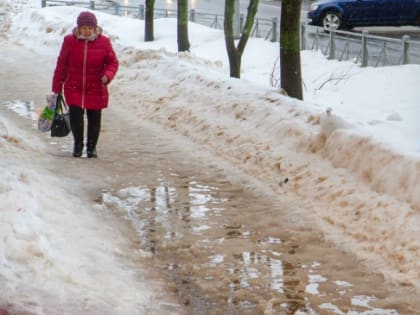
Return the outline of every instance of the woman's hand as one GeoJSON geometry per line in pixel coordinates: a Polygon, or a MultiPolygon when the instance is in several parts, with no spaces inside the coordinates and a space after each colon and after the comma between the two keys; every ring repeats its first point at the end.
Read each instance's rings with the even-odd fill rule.
{"type": "Polygon", "coordinates": [[[105,75],[103,75],[101,79],[102,84],[106,85],[107,84],[109,83],[109,80],[107,76],[105,75]]]}

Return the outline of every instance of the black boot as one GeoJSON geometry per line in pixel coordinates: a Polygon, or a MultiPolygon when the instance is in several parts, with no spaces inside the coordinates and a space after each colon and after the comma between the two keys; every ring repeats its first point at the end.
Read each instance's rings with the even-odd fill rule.
{"type": "Polygon", "coordinates": [[[83,113],[83,109],[79,107],[75,106],[69,105],[70,117],[71,128],[74,140],[73,157],[81,157],[83,150],[83,136],[84,128],[83,113]]]}
{"type": "Polygon", "coordinates": [[[97,158],[96,145],[99,137],[101,125],[101,110],[87,110],[88,125],[87,140],[87,157],[90,158],[97,158]]]}
{"type": "Polygon", "coordinates": [[[81,157],[83,150],[83,142],[76,142],[74,145],[73,153],[73,157],[81,157]]]}
{"type": "Polygon", "coordinates": [[[90,158],[97,158],[97,154],[95,146],[91,144],[88,144],[87,147],[87,157],[90,158]]]}

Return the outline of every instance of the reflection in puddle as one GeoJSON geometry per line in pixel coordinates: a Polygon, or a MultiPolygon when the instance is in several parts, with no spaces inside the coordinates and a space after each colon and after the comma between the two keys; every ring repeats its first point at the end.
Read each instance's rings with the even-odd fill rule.
{"type": "Polygon", "coordinates": [[[318,289],[319,287],[319,283],[324,282],[328,281],[327,280],[325,277],[318,275],[309,275],[309,283],[306,287],[305,292],[309,293],[313,295],[320,295],[320,293],[318,289]]]}
{"type": "Polygon", "coordinates": [[[173,175],[179,182],[151,187],[131,187],[103,194],[104,205],[116,212],[122,214],[130,221],[137,232],[142,247],[154,254],[153,266],[164,270],[169,280],[175,284],[177,291],[194,314],[294,314],[299,311],[305,314],[399,314],[392,308],[386,309],[372,306],[378,301],[374,294],[382,295],[382,299],[386,299],[387,291],[379,289],[382,279],[377,276],[369,276],[370,285],[366,283],[366,275],[350,262],[345,267],[338,264],[347,260],[342,253],[333,249],[318,238],[298,239],[299,233],[294,233],[295,226],[286,220],[276,223],[275,229],[264,229],[271,221],[266,219],[256,220],[255,214],[261,214],[261,219],[272,205],[266,205],[260,200],[254,205],[254,198],[241,191],[233,191],[229,182],[220,182],[218,187],[206,186],[196,181],[186,182],[173,175]]]}

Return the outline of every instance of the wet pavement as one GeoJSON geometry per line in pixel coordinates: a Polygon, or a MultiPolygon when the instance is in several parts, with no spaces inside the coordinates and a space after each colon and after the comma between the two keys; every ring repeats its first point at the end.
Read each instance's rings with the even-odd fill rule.
{"type": "Polygon", "coordinates": [[[355,258],[323,240],[310,218],[300,217],[298,209],[268,195],[244,188],[252,185],[252,180],[224,167],[224,162],[196,153],[199,149],[187,143],[182,147],[167,142],[170,135],[163,132],[158,135],[147,126],[134,133],[142,135],[139,149],[122,152],[122,159],[129,162],[128,167],[132,171],[130,162],[138,161],[141,165],[136,171],[122,176],[128,181],[104,193],[101,202],[112,212],[128,220],[138,235],[138,246],[153,254],[152,268],[157,268],[165,274],[170,289],[178,294],[190,314],[294,314],[298,311],[314,314],[353,314],[415,314],[417,306],[413,296],[403,289],[393,290],[391,286],[386,284],[382,276],[371,271],[355,258]]]}
{"type": "MultiPolygon", "coordinates": [[[[155,125],[132,118],[118,111],[118,104],[114,104],[104,115],[103,130],[98,148],[99,160],[83,161],[71,158],[70,137],[51,145],[51,157],[56,160],[56,171],[67,177],[76,178],[83,176],[81,183],[86,189],[94,205],[103,206],[117,223],[122,219],[127,223],[128,235],[133,233],[132,250],[142,249],[149,252],[151,257],[143,267],[165,279],[168,294],[176,294],[188,314],[419,314],[420,301],[409,288],[398,287],[386,282],[382,276],[336,246],[324,241],[313,218],[302,216],[300,209],[266,192],[259,184],[216,157],[206,154],[202,148],[155,125]],[[64,159],[67,168],[59,168],[64,159]]],[[[32,64],[29,52],[6,46],[0,56],[2,64],[0,101],[20,99],[24,101],[41,103],[49,86],[52,65],[32,64]]]]}

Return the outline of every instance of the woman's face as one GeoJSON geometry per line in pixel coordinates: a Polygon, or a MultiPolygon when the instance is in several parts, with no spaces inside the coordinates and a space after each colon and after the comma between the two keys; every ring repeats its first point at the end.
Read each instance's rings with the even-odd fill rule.
{"type": "Polygon", "coordinates": [[[96,29],[92,26],[80,26],[79,29],[82,36],[86,38],[90,37],[94,32],[94,29],[96,29]]]}

